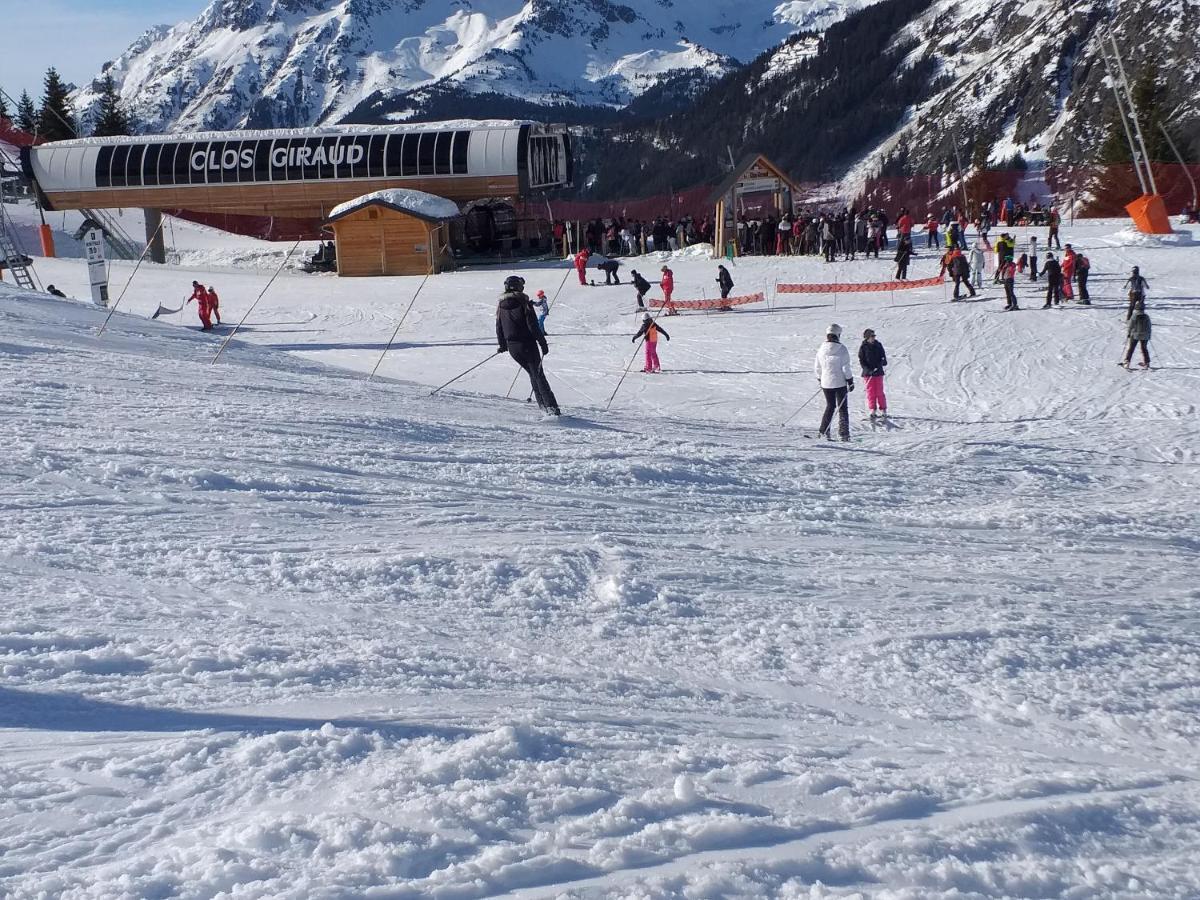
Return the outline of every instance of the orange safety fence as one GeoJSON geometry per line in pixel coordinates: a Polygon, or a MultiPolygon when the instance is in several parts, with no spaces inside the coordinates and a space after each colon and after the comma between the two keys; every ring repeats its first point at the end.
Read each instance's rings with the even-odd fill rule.
{"type": "Polygon", "coordinates": [[[938,276],[919,280],[899,280],[865,283],[821,283],[799,284],[777,284],[777,293],[857,293],[891,291],[938,286],[943,283],[943,277],[938,276]]]}
{"type": "MultiPolygon", "coordinates": [[[[678,309],[701,309],[730,308],[737,305],[743,305],[765,301],[765,294],[760,292],[750,295],[745,295],[736,297],[695,300],[673,300],[671,305],[678,309]]],[[[652,299],[649,304],[653,308],[661,308],[666,305],[665,301],[660,299],[652,299]]]]}

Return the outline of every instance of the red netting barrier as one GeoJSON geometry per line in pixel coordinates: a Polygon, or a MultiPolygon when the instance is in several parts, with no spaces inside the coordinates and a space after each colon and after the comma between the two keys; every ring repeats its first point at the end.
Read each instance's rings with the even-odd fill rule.
{"type": "Polygon", "coordinates": [[[817,283],[795,284],[777,284],[776,289],[777,293],[807,293],[811,294],[828,293],[858,293],[891,291],[938,286],[943,283],[943,277],[939,276],[918,280],[899,280],[864,283],[817,283]]]}
{"type": "Polygon", "coordinates": [[[167,209],[162,211],[175,217],[239,235],[254,237],[269,241],[328,240],[332,238],[331,232],[322,230],[322,220],[203,212],[180,209],[167,209]]]}
{"type": "MultiPolygon", "coordinates": [[[[736,297],[694,300],[673,300],[671,305],[678,309],[707,309],[730,308],[734,306],[765,301],[765,295],[760,292],[755,294],[736,297]]],[[[659,299],[652,299],[649,304],[653,308],[661,308],[666,306],[666,301],[659,299]]]]}
{"type": "Polygon", "coordinates": [[[15,127],[14,123],[6,118],[0,117],[0,141],[17,147],[27,147],[39,142],[33,136],[15,127]]]}
{"type": "MultiPolygon", "coordinates": [[[[895,219],[897,210],[906,206],[919,224],[928,213],[938,218],[945,208],[964,205],[964,193],[969,216],[974,217],[988,201],[998,210],[1007,199],[1018,208],[1011,225],[1034,224],[1029,211],[1056,208],[1064,220],[1073,214],[1078,217],[1128,217],[1124,207],[1143,193],[1132,164],[1116,164],[980,171],[967,174],[965,184],[954,174],[870,178],[853,202],[858,207],[884,208],[895,219]],[[1025,216],[1018,210],[1025,206],[1025,216]]],[[[1177,216],[1193,199],[1192,179],[1200,184],[1200,164],[1154,163],[1152,167],[1156,186],[1171,216],[1177,216]]]]}

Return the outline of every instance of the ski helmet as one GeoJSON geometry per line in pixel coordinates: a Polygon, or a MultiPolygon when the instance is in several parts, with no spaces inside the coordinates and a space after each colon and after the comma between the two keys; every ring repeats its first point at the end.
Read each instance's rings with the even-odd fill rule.
{"type": "Polygon", "coordinates": [[[539,289],[537,292],[537,297],[543,299],[545,299],[546,295],[544,291],[539,289]]]}
{"type": "Polygon", "coordinates": [[[511,275],[504,280],[504,287],[505,291],[521,291],[525,284],[524,279],[519,276],[511,275]]]}
{"type": "Polygon", "coordinates": [[[839,338],[842,332],[842,327],[836,323],[829,325],[826,331],[826,335],[831,335],[839,338]]]}

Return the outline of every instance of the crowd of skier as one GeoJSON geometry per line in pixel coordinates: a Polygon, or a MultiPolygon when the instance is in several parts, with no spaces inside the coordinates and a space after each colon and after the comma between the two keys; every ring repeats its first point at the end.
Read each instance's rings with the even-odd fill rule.
{"type": "MultiPolygon", "coordinates": [[[[888,226],[895,229],[897,280],[906,280],[908,263],[914,254],[913,231],[925,231],[925,250],[936,248],[940,255],[940,277],[948,275],[954,285],[950,302],[959,302],[963,289],[972,298],[983,288],[989,253],[994,255],[993,285],[1003,286],[1006,312],[1020,309],[1015,286],[1019,279],[1045,287],[1043,310],[1071,302],[1089,306],[1090,259],[1058,236],[1061,220],[1057,209],[1006,202],[986,203],[972,222],[953,205],[938,218],[929,215],[919,227],[907,209],[900,209],[893,224],[884,210],[846,208],[839,213],[738,223],[738,253],[820,254],[827,260],[854,259],[861,254],[876,257],[889,244],[888,226]],[[1005,230],[992,243],[989,233],[995,228],[1036,225],[1047,228],[1044,243],[1035,234],[1020,241],[1005,230]],[[761,236],[774,228],[775,246],[768,249],[761,236]],[[974,225],[974,238],[968,241],[968,227],[974,225]]],[[[496,327],[499,352],[507,351],[530,378],[533,395],[544,410],[557,416],[560,412],[540,361],[549,352],[544,324],[550,307],[542,290],[532,302],[524,293],[524,280],[510,275],[497,310],[496,327]]],[[[840,439],[850,440],[848,395],[855,387],[854,366],[839,325],[831,323],[814,359],[814,372],[826,402],[817,433],[831,439],[835,421],[840,439]]],[[[615,232],[618,246],[614,248],[605,237],[619,223],[596,223],[588,232],[595,249],[585,247],[571,257],[580,285],[596,285],[588,275],[589,264],[605,276],[605,285],[620,285],[622,263],[606,250],[624,249],[625,223],[615,232]]],[[[866,329],[856,358],[865,388],[867,413],[872,421],[888,419],[884,379],[888,356],[873,329],[866,329]]],[[[1124,287],[1128,299],[1124,357],[1119,363],[1127,368],[1140,347],[1143,367],[1149,368],[1150,319],[1144,307],[1148,283],[1135,266],[1124,287]]],[[[661,372],[658,341],[671,338],[656,317],[646,313],[631,341],[642,341],[645,357],[642,373],[661,372]]],[[[637,240],[675,249],[702,235],[679,223],[679,233],[664,218],[647,233],[639,229],[637,240]]],[[[661,315],[675,315],[673,272],[667,264],[660,267],[661,315]]],[[[640,311],[653,284],[634,268],[629,273],[640,311]]],[[[727,266],[720,264],[716,276],[721,298],[727,298],[734,285],[727,266]]]]}

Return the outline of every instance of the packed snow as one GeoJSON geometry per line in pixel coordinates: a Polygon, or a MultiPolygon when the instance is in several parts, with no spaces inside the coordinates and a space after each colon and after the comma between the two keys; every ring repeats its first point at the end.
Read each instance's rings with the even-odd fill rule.
{"type": "MultiPolygon", "coordinates": [[[[1195,581],[1200,470],[1198,245],[1140,245],[1115,220],[1064,226],[1064,237],[1091,257],[1094,306],[1043,310],[1031,284],[1018,285],[1023,311],[1007,314],[989,276],[979,300],[948,304],[943,287],[890,294],[774,295],[776,282],[875,281],[891,275],[887,260],[825,264],[814,257],[735,260],[735,293],[766,291],[768,305],[667,319],[661,375],[640,374],[633,288],[581,286],[566,263],[467,270],[421,278],[336,279],[236,265],[279,249],[171,220],[172,251],[204,265],[111,264],[115,315],[84,303],[0,288],[3,477],[0,588],[0,895],[18,897],[483,897],[1126,898],[1199,896],[1200,589],[1195,581]],[[813,355],[828,324],[838,322],[852,351],[870,326],[888,350],[890,426],[865,423],[858,388],[850,445],[811,440],[818,412],[813,396],[813,355]],[[509,357],[495,355],[493,306],[511,271],[552,298],[546,371],[567,416],[542,419],[509,357]],[[1150,279],[1153,371],[1118,368],[1124,333],[1122,283],[1133,263],[1150,279]],[[148,320],[160,303],[178,306],[196,278],[217,287],[226,328],[203,335],[191,305],[178,316],[148,320]],[[366,379],[396,331],[376,379],[366,379]]],[[[714,294],[715,263],[693,252],[672,258],[678,300],[714,294]]],[[[89,296],[82,259],[36,260],[35,274],[78,298],[89,296]]],[[[910,277],[936,274],[936,259],[919,248],[910,277]]],[[[667,255],[624,261],[650,277],[667,255]]]]}

